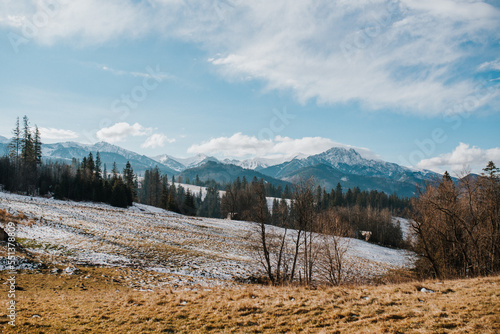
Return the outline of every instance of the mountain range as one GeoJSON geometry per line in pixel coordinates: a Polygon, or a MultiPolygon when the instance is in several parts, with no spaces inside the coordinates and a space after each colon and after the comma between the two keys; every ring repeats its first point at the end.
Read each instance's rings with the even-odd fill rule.
{"type": "MultiPolygon", "coordinates": [[[[146,170],[157,166],[161,172],[170,175],[180,175],[184,180],[188,178],[192,180],[197,176],[202,180],[214,180],[221,183],[230,182],[239,177],[245,176],[250,181],[253,177],[262,178],[267,182],[282,186],[295,182],[300,176],[313,177],[315,182],[329,190],[340,183],[344,189],[351,188],[358,186],[361,190],[374,190],[383,191],[389,194],[396,193],[401,196],[414,196],[417,186],[441,176],[428,170],[414,170],[394,163],[364,158],[353,148],[334,147],[322,153],[308,156],[303,154],[285,159],[279,159],[257,158],[239,161],[231,159],[220,160],[214,157],[201,154],[188,158],[178,158],[165,154],[153,157],[148,157],[105,142],[100,142],[92,145],[82,144],[74,142],[62,142],[64,143],[46,144],[42,146],[43,160],[71,162],[73,158],[80,160],[91,152],[95,155],[98,151],[102,162],[110,172],[114,161],[121,171],[129,160],[136,173],[141,174],[146,170]]],[[[7,154],[9,139],[0,136],[0,156],[7,154]]]]}

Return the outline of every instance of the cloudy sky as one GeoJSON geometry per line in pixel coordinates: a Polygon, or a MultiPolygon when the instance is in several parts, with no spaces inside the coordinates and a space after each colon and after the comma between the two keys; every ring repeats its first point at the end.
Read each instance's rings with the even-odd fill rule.
{"type": "Polygon", "coordinates": [[[9,138],[17,116],[25,115],[41,129],[43,142],[71,141],[88,142],[106,141],[149,156],[165,153],[181,157],[202,153],[224,158],[273,157],[318,153],[332,146],[354,147],[369,157],[437,171],[458,170],[465,165],[478,172],[490,159],[500,165],[500,5],[498,1],[452,0],[318,0],[314,1],[166,0],[0,0],[0,134],[9,138]]]}

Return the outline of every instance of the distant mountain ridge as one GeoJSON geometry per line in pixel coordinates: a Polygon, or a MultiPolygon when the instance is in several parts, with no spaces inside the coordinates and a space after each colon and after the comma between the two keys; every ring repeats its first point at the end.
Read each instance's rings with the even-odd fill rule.
{"type": "Polygon", "coordinates": [[[199,154],[195,156],[188,158],[176,158],[166,154],[164,154],[151,158],[156,161],[176,171],[177,172],[181,172],[187,169],[197,167],[205,163],[210,161],[219,162],[219,160],[213,157],[207,156],[203,154],[199,154]]]}
{"type": "Polygon", "coordinates": [[[292,181],[300,175],[312,176],[320,184],[328,189],[339,183],[345,188],[357,185],[363,190],[381,190],[387,193],[396,193],[406,196],[413,196],[418,185],[436,178],[439,174],[429,171],[416,171],[393,163],[364,158],[355,150],[351,148],[334,147],[322,153],[301,159],[297,159],[260,170],[263,174],[284,180],[292,181]]]}
{"type": "Polygon", "coordinates": [[[188,179],[194,181],[197,175],[202,181],[213,180],[219,183],[229,183],[235,180],[239,177],[241,180],[244,176],[250,183],[255,176],[259,180],[261,179],[276,186],[284,186],[290,183],[289,182],[271,177],[251,169],[247,169],[231,164],[225,164],[221,162],[209,161],[202,165],[184,170],[179,175],[184,181],[188,179]]]}
{"type": "MultiPolygon", "coordinates": [[[[364,158],[353,148],[334,147],[322,153],[308,156],[301,154],[294,157],[280,159],[258,158],[243,160],[226,159],[221,161],[214,157],[201,154],[188,158],[178,158],[165,154],[153,157],[148,157],[105,142],[101,142],[94,144],[84,144],[73,142],[64,142],[52,144],[43,144],[42,151],[44,160],[71,162],[73,158],[81,160],[91,152],[95,155],[99,151],[103,167],[106,163],[107,170],[111,171],[113,162],[117,162],[117,166],[121,171],[129,160],[135,172],[142,175],[146,170],[157,166],[161,172],[170,175],[180,175],[185,178],[193,179],[197,176],[204,181],[213,179],[219,182],[230,182],[238,176],[250,179],[256,176],[277,185],[293,182],[300,176],[313,177],[317,183],[329,190],[340,183],[344,189],[357,186],[362,190],[377,190],[407,196],[415,195],[416,187],[424,182],[434,180],[441,175],[430,171],[414,170],[394,163],[364,158]]],[[[8,153],[8,145],[9,139],[0,136],[0,156],[8,153]]]]}
{"type": "Polygon", "coordinates": [[[99,152],[102,165],[106,164],[108,172],[110,172],[115,161],[120,172],[125,166],[128,160],[136,173],[142,173],[146,170],[157,166],[163,173],[172,174],[177,174],[176,171],[144,155],[139,154],[105,142],[99,142],[95,144],[84,144],[73,142],[62,142],[64,143],[46,144],[42,144],[42,157],[46,160],[71,162],[73,158],[81,160],[92,152],[94,159],[98,151],[99,152]]]}

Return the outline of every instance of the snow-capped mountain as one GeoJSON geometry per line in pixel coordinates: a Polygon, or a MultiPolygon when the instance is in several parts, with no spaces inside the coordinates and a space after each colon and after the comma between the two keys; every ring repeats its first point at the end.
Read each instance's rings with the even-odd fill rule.
{"type": "Polygon", "coordinates": [[[414,195],[416,186],[437,177],[437,174],[430,171],[413,170],[394,163],[364,158],[355,150],[351,148],[334,147],[322,153],[304,158],[297,158],[287,162],[261,169],[260,172],[271,177],[289,181],[293,181],[300,175],[312,177],[319,183],[328,188],[334,186],[337,182],[344,186],[352,187],[358,185],[361,189],[372,190],[381,190],[390,193],[396,192],[408,196],[414,195]]]}
{"type": "Polygon", "coordinates": [[[178,172],[180,172],[186,169],[186,166],[179,162],[174,158],[166,154],[165,154],[153,157],[152,158],[152,159],[162,164],[167,166],[172,169],[178,172]]]}
{"type": "Polygon", "coordinates": [[[214,157],[208,156],[204,154],[198,154],[194,156],[186,158],[175,158],[179,163],[183,164],[186,168],[187,169],[197,167],[206,163],[210,161],[219,162],[219,160],[214,157]]]}
{"type": "Polygon", "coordinates": [[[158,164],[158,162],[148,157],[105,142],[100,142],[92,145],[73,142],[62,142],[64,143],[46,144],[42,144],[42,157],[46,160],[60,160],[70,162],[74,158],[80,160],[87,156],[91,151],[95,158],[97,152],[99,152],[102,165],[106,164],[107,170],[110,171],[115,161],[119,170],[123,169],[129,160],[135,172],[141,173],[147,169],[157,166],[162,172],[170,174],[176,174],[176,171],[163,164],[158,164]]]}
{"type": "Polygon", "coordinates": [[[357,151],[351,148],[334,147],[324,152],[303,158],[296,158],[278,165],[271,166],[261,171],[265,174],[279,178],[303,168],[323,164],[339,170],[344,173],[367,176],[386,177],[404,180],[409,175],[415,175],[424,177],[430,173],[435,174],[428,171],[416,171],[393,163],[370,159],[363,158],[357,151]]]}
{"type": "Polygon", "coordinates": [[[288,159],[278,158],[279,159],[263,158],[255,158],[251,159],[248,159],[234,163],[232,163],[243,168],[257,170],[261,169],[288,161],[290,161],[288,159]]]}
{"type": "Polygon", "coordinates": [[[257,170],[257,171],[268,167],[288,162],[294,159],[303,159],[309,156],[301,153],[286,157],[274,158],[258,157],[250,159],[240,160],[242,161],[225,159],[223,162],[228,161],[232,161],[228,163],[230,163],[239,166],[243,168],[257,170]]]}
{"type": "Polygon", "coordinates": [[[220,162],[219,160],[214,157],[209,156],[202,154],[197,154],[196,156],[185,158],[178,158],[165,154],[157,156],[151,158],[160,163],[178,172],[181,172],[185,170],[190,168],[194,168],[204,164],[209,161],[220,162]]]}

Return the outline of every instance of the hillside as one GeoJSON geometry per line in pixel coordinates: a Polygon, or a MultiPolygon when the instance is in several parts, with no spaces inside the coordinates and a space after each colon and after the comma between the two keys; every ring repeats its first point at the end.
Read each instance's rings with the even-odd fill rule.
{"type": "MultiPolygon", "coordinates": [[[[43,258],[49,255],[58,260],[49,265],[65,264],[133,267],[176,276],[179,284],[232,285],[235,280],[242,281],[262,274],[250,236],[256,232],[254,223],[183,216],[157,208],[139,204],[126,209],[121,209],[102,204],[70,202],[0,193],[0,209],[5,209],[9,212],[21,212],[29,218],[18,225],[17,236],[21,245],[43,258]]],[[[413,261],[411,253],[401,250],[388,249],[359,240],[351,239],[347,263],[353,277],[370,280],[384,274],[389,270],[410,267],[413,261]]]]}

